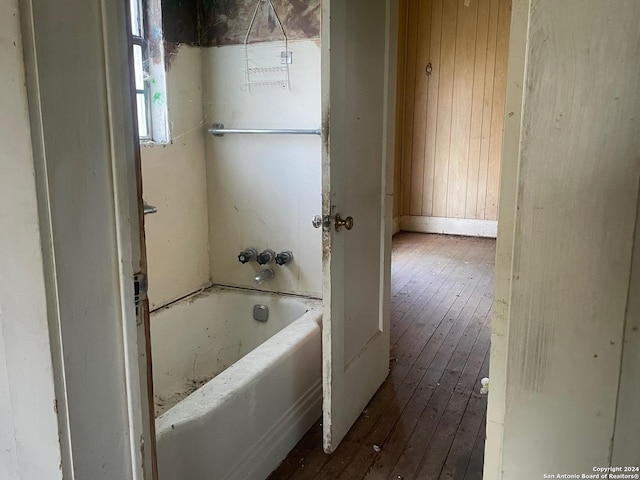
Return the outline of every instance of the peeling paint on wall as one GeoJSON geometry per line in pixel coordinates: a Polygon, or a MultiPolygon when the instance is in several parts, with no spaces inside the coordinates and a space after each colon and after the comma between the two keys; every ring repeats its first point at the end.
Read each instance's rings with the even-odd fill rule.
{"type": "MultiPolygon", "coordinates": [[[[281,38],[277,21],[267,2],[259,0],[163,0],[163,22],[166,42],[183,43],[206,47],[242,44],[254,13],[258,1],[261,1],[250,40],[252,42],[268,41],[281,38]]],[[[321,0],[272,0],[272,4],[282,24],[289,40],[310,39],[319,38],[320,34],[321,0]]]]}
{"type": "Polygon", "coordinates": [[[174,44],[178,44],[183,43],[191,45],[198,45],[199,41],[198,30],[199,6],[200,0],[162,0],[163,32],[165,41],[174,44]]]}
{"type": "MultiPolygon", "coordinates": [[[[201,39],[205,45],[221,45],[242,44],[256,6],[256,0],[204,0],[203,18],[205,29],[202,33],[201,39]]],[[[300,39],[317,38],[320,34],[320,0],[272,0],[273,5],[289,39],[300,39]]],[[[273,36],[279,34],[276,21],[267,2],[262,2],[252,32],[251,40],[256,42],[272,40],[273,36]]]]}

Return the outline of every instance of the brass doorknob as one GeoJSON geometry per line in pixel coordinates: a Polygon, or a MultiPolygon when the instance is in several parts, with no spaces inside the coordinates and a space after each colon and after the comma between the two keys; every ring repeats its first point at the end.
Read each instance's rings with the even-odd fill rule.
{"type": "Polygon", "coordinates": [[[351,230],[353,227],[353,219],[350,215],[344,219],[342,219],[339,213],[335,215],[335,230],[338,232],[343,225],[347,230],[351,230]]]}

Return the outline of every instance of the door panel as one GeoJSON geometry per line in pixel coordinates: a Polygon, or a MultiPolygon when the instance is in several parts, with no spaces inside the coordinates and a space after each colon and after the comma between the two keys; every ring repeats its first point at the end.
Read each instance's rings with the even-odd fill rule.
{"type": "Polygon", "coordinates": [[[390,203],[386,194],[388,173],[387,152],[389,132],[386,119],[389,109],[387,103],[389,51],[389,3],[384,0],[359,0],[346,2],[323,2],[322,74],[323,118],[323,214],[325,221],[323,230],[324,306],[323,329],[324,435],[323,445],[327,453],[333,452],[348,430],[369,401],[388,373],[389,337],[387,306],[388,275],[385,268],[388,264],[390,235],[386,226],[390,203]],[[334,217],[338,215],[354,217],[353,229],[335,228],[334,217]]]}

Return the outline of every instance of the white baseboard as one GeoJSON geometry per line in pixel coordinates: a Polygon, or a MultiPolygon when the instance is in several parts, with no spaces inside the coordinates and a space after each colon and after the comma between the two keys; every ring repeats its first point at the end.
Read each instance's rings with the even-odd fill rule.
{"type": "MultiPolygon", "coordinates": [[[[402,216],[400,220],[400,229],[404,231],[426,233],[446,234],[495,238],[497,237],[497,221],[438,217],[416,216],[402,216]]],[[[395,227],[395,218],[394,220],[394,229],[395,227]]]]}
{"type": "Polygon", "coordinates": [[[392,235],[394,235],[400,231],[401,230],[400,225],[400,217],[394,217],[393,220],[393,226],[392,235]]]}

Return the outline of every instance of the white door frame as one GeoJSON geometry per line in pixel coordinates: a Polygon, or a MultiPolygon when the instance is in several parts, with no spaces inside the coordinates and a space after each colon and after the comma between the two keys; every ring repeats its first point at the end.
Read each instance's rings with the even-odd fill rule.
{"type": "MultiPolygon", "coordinates": [[[[84,407],[93,414],[96,422],[104,421],[112,423],[115,419],[101,414],[109,400],[105,396],[104,403],[69,405],[66,393],[73,379],[66,376],[68,366],[62,352],[60,334],[64,320],[60,315],[60,304],[69,285],[60,285],[55,243],[62,240],[54,233],[64,218],[52,216],[51,187],[48,180],[55,158],[47,154],[47,131],[51,117],[42,114],[42,106],[37,94],[49,79],[38,76],[38,30],[34,25],[34,6],[39,0],[21,0],[23,33],[30,99],[30,109],[42,244],[44,258],[50,335],[57,396],[57,409],[62,449],[62,469],[67,478],[73,478],[73,461],[83,461],[82,445],[76,444],[69,427],[69,415],[84,407]]],[[[500,218],[495,294],[496,300],[508,298],[514,229],[518,148],[519,143],[526,40],[530,0],[513,0],[506,109],[514,114],[505,118],[504,148],[501,185],[500,218]]],[[[125,135],[114,135],[113,139],[121,138],[122,142],[113,142],[110,160],[113,186],[112,197],[104,200],[112,207],[116,250],[122,259],[131,260],[137,244],[137,217],[133,217],[135,198],[131,196],[131,176],[124,156],[118,152],[131,152],[134,147],[125,135]]],[[[496,301],[492,342],[491,398],[488,414],[488,436],[485,472],[498,472],[502,440],[501,421],[504,415],[505,364],[492,361],[506,356],[507,332],[501,327],[508,317],[508,305],[496,301]]],[[[128,422],[123,431],[129,440],[129,448],[120,453],[121,462],[132,472],[126,478],[142,478],[142,462],[139,455],[143,403],[137,392],[138,379],[134,375],[122,376],[126,386],[122,393],[127,399],[126,405],[128,422]]],[[[129,321],[136,316],[133,310],[133,293],[129,282],[133,273],[131,261],[121,261],[117,281],[112,291],[121,307],[117,322],[122,335],[121,347],[135,345],[135,326],[129,321]]],[[[131,126],[126,120],[121,123],[123,111],[117,109],[129,104],[128,92],[115,87],[122,84],[124,72],[118,71],[123,46],[116,43],[104,50],[114,83],[108,89],[113,118],[111,129],[123,130],[131,126]]],[[[113,20],[122,19],[124,2],[102,2],[104,38],[111,39],[125,23],[113,20]]],[[[137,365],[137,351],[122,348],[108,352],[111,359],[129,365],[137,365]]],[[[96,274],[88,268],[76,276],[77,285],[91,284],[96,274]]],[[[57,9],[65,11],[68,21],[69,13],[58,1],[57,9]]],[[[88,156],[87,162],[98,161],[88,156]]],[[[392,220],[388,212],[387,225],[392,220]]],[[[72,55],[68,49],[63,55],[72,55]]],[[[64,45],[56,44],[63,51],[64,45]]]]}
{"type": "MultiPolygon", "coordinates": [[[[626,46],[637,45],[638,35],[629,35],[633,28],[632,2],[622,2],[606,19],[605,26],[617,25],[612,31],[592,22],[597,13],[587,11],[595,2],[585,2],[586,14],[575,8],[580,2],[571,2],[560,13],[550,1],[513,0],[508,64],[500,200],[490,361],[490,390],[488,402],[484,474],[485,479],[513,478],[526,473],[520,461],[525,458],[541,470],[548,468],[554,473],[584,473],[574,470],[567,472],[559,471],[558,464],[583,465],[585,469],[601,466],[627,455],[624,466],[638,461],[637,431],[617,429],[623,423],[630,424],[631,403],[637,403],[637,395],[631,396],[631,386],[627,384],[626,397],[622,394],[625,366],[617,349],[626,354],[638,337],[625,337],[625,315],[622,301],[625,271],[620,258],[633,258],[633,220],[638,214],[630,183],[638,180],[627,173],[637,159],[637,119],[634,125],[630,109],[638,104],[633,83],[639,73],[630,49],[619,48],[625,36],[630,37],[626,46]],[[608,318],[596,310],[592,317],[599,319],[598,330],[582,317],[572,318],[559,308],[557,314],[566,326],[549,333],[556,345],[532,364],[544,364],[549,372],[557,366],[561,374],[547,374],[546,384],[525,387],[516,383],[527,374],[522,366],[527,359],[520,355],[534,345],[535,331],[529,339],[529,325],[542,324],[549,312],[535,305],[527,316],[522,299],[535,303],[531,298],[544,290],[524,274],[518,283],[526,248],[544,235],[538,230],[542,224],[550,233],[548,240],[557,242],[561,235],[582,237],[590,249],[583,253],[587,263],[608,262],[619,267],[603,276],[603,283],[614,282],[617,296],[616,303],[606,304],[608,318]],[[556,149],[562,143],[593,148],[584,138],[610,139],[612,147],[603,143],[611,153],[610,169],[619,175],[601,180],[596,169],[586,196],[584,180],[574,181],[572,176],[562,179],[567,198],[573,194],[582,201],[590,195],[608,208],[606,223],[600,210],[591,218],[577,215],[577,220],[560,219],[554,223],[542,214],[532,228],[532,190],[540,197],[539,211],[543,210],[557,189],[543,190],[539,172],[531,168],[540,155],[556,153],[546,150],[539,112],[543,110],[564,117],[561,140],[549,136],[556,149]],[[558,425],[557,431],[546,431],[546,422],[541,429],[552,440],[531,454],[521,440],[527,434],[540,436],[540,432],[530,432],[520,418],[513,420],[517,412],[526,412],[533,423],[545,415],[551,423],[575,407],[585,413],[558,425]],[[548,76],[536,63],[550,51],[551,44],[559,57],[548,59],[555,68],[564,61],[574,69],[576,81],[566,72],[548,76]],[[598,67],[602,75],[591,78],[580,74],[596,45],[605,60],[598,67]],[[583,440],[579,447],[588,454],[576,455],[576,449],[568,448],[546,465],[540,463],[540,456],[560,445],[559,438],[568,445],[583,440]],[[569,87],[576,90],[576,99],[589,88],[591,97],[579,105],[585,110],[571,110],[566,92],[569,87]],[[608,241],[601,240],[603,259],[593,255],[601,249],[584,225],[593,220],[592,230],[607,231],[608,241]],[[552,13],[563,21],[575,20],[574,29],[562,30],[562,24],[546,24],[552,13]],[[589,332],[573,345],[567,341],[577,325],[589,332]],[[577,398],[588,398],[585,402],[553,403],[567,394],[577,398]],[[583,355],[591,359],[592,350],[598,362],[591,366],[582,360],[583,355]],[[615,370],[621,361],[621,377],[601,373],[615,370]],[[574,356],[557,356],[561,349],[577,351],[574,356]],[[620,107],[610,107],[614,98],[628,103],[620,107]],[[598,335],[607,349],[608,357],[599,350],[598,335]],[[612,251],[621,252],[619,257],[603,258],[612,251]],[[554,82],[560,82],[556,92],[549,93],[554,82]],[[620,172],[627,172],[626,182],[620,182],[620,172]],[[590,372],[574,369],[575,365],[584,365],[590,372]],[[565,390],[554,390],[562,379],[565,390]],[[535,100],[546,97],[548,104],[542,105],[535,100]],[[630,20],[617,24],[624,14],[630,20]],[[523,431],[522,435],[513,435],[514,428],[523,431]],[[584,77],[594,82],[594,88],[585,82],[584,77]],[[586,387],[587,396],[576,385],[586,387]],[[519,400],[507,407],[507,400],[519,400]],[[514,461],[513,451],[521,454],[514,461]]],[[[584,270],[565,268],[562,275],[576,275],[575,291],[566,288],[574,277],[563,278],[556,287],[567,298],[568,306],[579,311],[576,296],[584,270]]],[[[584,170],[571,171],[578,179],[590,173],[587,169],[595,159],[586,157],[584,170]]],[[[605,296],[592,300],[585,291],[584,302],[595,304],[605,296]]],[[[544,253],[554,260],[562,256],[556,251],[544,253]]],[[[637,271],[630,270],[630,283],[637,279],[637,271]]],[[[594,207],[587,203],[582,208],[585,213],[594,207]]],[[[635,308],[627,297],[626,308],[635,308]]],[[[627,309],[626,324],[633,315],[627,309]]],[[[572,146],[569,154],[580,155],[572,146]]],[[[581,165],[567,162],[567,168],[581,165]]]]}
{"type": "Polygon", "coordinates": [[[54,3],[43,0],[20,0],[20,9],[32,139],[47,298],[47,311],[56,396],[55,408],[58,415],[61,469],[65,479],[152,479],[152,469],[144,423],[148,416],[148,403],[140,387],[146,379],[139,370],[138,331],[134,298],[133,274],[143,269],[140,247],[138,190],[140,179],[136,178],[136,143],[131,104],[126,2],[68,0],[54,3]]]}
{"type": "Polygon", "coordinates": [[[503,438],[503,425],[506,406],[506,382],[509,305],[509,298],[511,286],[511,272],[514,250],[516,211],[518,179],[518,167],[523,97],[524,93],[526,49],[530,0],[512,0],[512,14],[510,31],[502,158],[501,169],[499,215],[494,280],[494,297],[490,354],[490,366],[491,394],[488,401],[484,469],[484,478],[498,478],[501,466],[503,438]]]}

